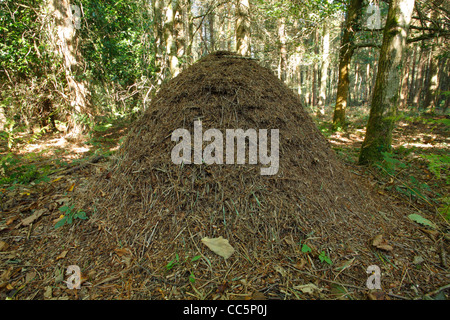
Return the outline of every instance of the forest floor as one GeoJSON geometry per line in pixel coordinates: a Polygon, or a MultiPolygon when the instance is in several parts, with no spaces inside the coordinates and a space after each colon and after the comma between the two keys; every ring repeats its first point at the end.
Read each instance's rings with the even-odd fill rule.
{"type": "MultiPolygon", "coordinates": [[[[53,227],[70,209],[67,205],[71,193],[82,181],[106,168],[108,164],[108,157],[116,151],[130,127],[130,121],[107,121],[96,126],[91,134],[78,141],[67,138],[61,133],[43,134],[16,134],[12,151],[7,151],[3,140],[0,150],[0,299],[57,299],[96,298],[83,295],[83,290],[68,290],[63,281],[66,255],[74,248],[64,248],[54,245],[56,261],[43,261],[39,252],[40,245],[54,240],[56,236],[48,232],[44,225],[53,227]]],[[[404,116],[399,120],[393,136],[394,152],[385,155],[384,160],[371,167],[357,166],[359,148],[364,138],[367,113],[350,108],[348,116],[350,124],[345,131],[331,132],[329,119],[316,119],[316,123],[342,161],[348,166],[349,170],[367,180],[377,192],[420,212],[435,216],[448,226],[450,198],[449,187],[450,183],[449,166],[449,117],[434,115],[404,116]]],[[[115,275],[105,275],[101,283],[89,283],[89,274],[85,274],[85,284],[113,290],[116,299],[129,299],[132,284],[127,280],[118,285],[113,282],[119,278],[115,275]]],[[[444,288],[433,288],[430,298],[448,299],[449,285],[444,288]]],[[[386,294],[382,299],[421,299],[423,295],[405,297],[386,294]]],[[[448,272],[448,266],[444,252],[441,259],[448,272]]],[[[319,297],[325,299],[336,299],[334,294],[319,297]]],[[[235,294],[242,298],[248,298],[244,295],[235,294]]],[[[448,237],[450,227],[445,232],[448,237]]]]}

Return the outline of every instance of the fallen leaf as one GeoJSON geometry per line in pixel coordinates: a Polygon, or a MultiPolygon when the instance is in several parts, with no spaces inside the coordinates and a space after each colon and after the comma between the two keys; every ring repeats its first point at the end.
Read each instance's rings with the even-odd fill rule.
{"type": "Polygon", "coordinates": [[[421,264],[423,261],[424,263],[424,261],[423,257],[419,256],[414,256],[413,263],[413,264],[418,265],[416,264],[421,264]]]}
{"type": "Polygon", "coordinates": [[[411,220],[423,225],[428,226],[434,229],[437,229],[437,227],[434,223],[418,214],[412,214],[408,215],[408,218],[411,219],[411,220]]]}
{"type": "Polygon", "coordinates": [[[0,252],[2,251],[6,251],[6,250],[9,246],[6,242],[2,241],[0,241],[0,252]]]}
{"type": "Polygon", "coordinates": [[[302,270],[305,266],[307,262],[306,259],[301,258],[299,262],[298,260],[296,264],[295,263],[295,268],[299,269],[297,270],[302,270]]]}
{"type": "Polygon", "coordinates": [[[14,216],[10,218],[6,221],[6,225],[9,225],[13,223],[13,222],[19,218],[19,216],[14,216]]]}
{"type": "Polygon", "coordinates": [[[259,291],[255,291],[252,295],[252,300],[267,300],[266,296],[261,292],[259,291]]]}
{"type": "Polygon", "coordinates": [[[21,226],[27,226],[29,225],[38,219],[46,212],[47,212],[47,209],[38,209],[40,210],[35,210],[32,215],[22,220],[21,226]]]}
{"type": "Polygon", "coordinates": [[[72,192],[74,188],[75,184],[76,183],[72,183],[67,190],[68,192],[72,192]]]}
{"type": "Polygon", "coordinates": [[[64,259],[66,256],[69,250],[65,250],[61,252],[56,258],[56,260],[64,259]]]}
{"type": "Polygon", "coordinates": [[[234,249],[229,243],[227,239],[225,239],[221,236],[217,238],[210,238],[206,237],[200,240],[205,244],[205,245],[215,253],[227,259],[234,253],[234,249]]]}
{"type": "Polygon", "coordinates": [[[368,293],[368,299],[371,300],[390,300],[390,299],[386,294],[385,292],[381,291],[373,291],[368,293]]]}
{"type": "Polygon", "coordinates": [[[116,254],[120,257],[127,255],[131,255],[131,253],[128,249],[124,248],[118,248],[120,249],[115,249],[116,254]]]}
{"type": "Polygon", "coordinates": [[[319,288],[314,284],[312,283],[308,283],[310,284],[300,285],[294,286],[293,288],[307,294],[312,294],[316,292],[320,292],[319,293],[323,290],[319,288]]]}
{"type": "Polygon", "coordinates": [[[378,234],[374,239],[373,238],[372,245],[382,250],[388,251],[392,251],[393,249],[394,248],[386,243],[388,242],[384,239],[383,238],[382,234],[378,234]]]}
{"type": "Polygon", "coordinates": [[[45,289],[44,296],[44,298],[51,299],[52,297],[52,288],[51,286],[47,286],[45,289]]]}
{"type": "Polygon", "coordinates": [[[25,279],[25,283],[29,283],[31,281],[36,277],[36,272],[34,271],[30,271],[32,272],[28,272],[26,275],[25,279]]]}

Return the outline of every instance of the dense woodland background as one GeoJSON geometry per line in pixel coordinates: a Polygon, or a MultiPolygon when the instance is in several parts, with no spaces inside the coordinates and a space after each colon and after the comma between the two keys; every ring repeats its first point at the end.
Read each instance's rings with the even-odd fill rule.
{"type": "MultiPolygon", "coordinates": [[[[131,121],[146,109],[162,85],[202,57],[217,50],[232,51],[257,61],[274,72],[290,88],[296,92],[325,135],[329,136],[337,132],[348,133],[349,125],[367,127],[362,145],[358,145],[359,163],[364,164],[392,159],[392,135],[397,123],[403,119],[423,120],[426,115],[438,116],[427,122],[448,126],[449,86],[449,62],[450,8],[447,1],[400,0],[384,1],[351,0],[345,1],[317,0],[297,1],[247,0],[177,0],[131,1],[1,0],[0,5],[0,135],[3,149],[2,172],[4,181],[13,183],[11,161],[19,150],[47,134],[61,133],[68,138],[86,137],[124,119],[131,121]],[[379,21],[373,24],[376,8],[379,13],[379,21]],[[408,6],[413,10],[408,13],[404,9],[408,6]]],[[[448,165],[447,146],[445,142],[438,154],[429,158],[433,166],[443,168],[448,165]]],[[[431,132],[422,132],[431,141],[437,139],[431,132]]]]}

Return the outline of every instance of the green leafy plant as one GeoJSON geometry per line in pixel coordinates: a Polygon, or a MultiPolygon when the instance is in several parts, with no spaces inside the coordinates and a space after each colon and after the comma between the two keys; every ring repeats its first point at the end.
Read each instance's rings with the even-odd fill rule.
{"type": "Polygon", "coordinates": [[[438,209],[439,213],[443,216],[448,220],[450,221],[450,197],[443,197],[439,199],[441,202],[441,204],[438,209]]]}
{"type": "Polygon", "coordinates": [[[7,184],[27,184],[31,182],[37,183],[41,181],[49,181],[44,169],[39,169],[33,164],[26,163],[23,158],[15,157],[11,152],[0,158],[0,185],[7,184]]]}
{"type": "Polygon", "coordinates": [[[195,283],[195,276],[193,272],[191,272],[189,276],[189,280],[192,284],[195,283]]]}
{"type": "Polygon", "coordinates": [[[168,263],[165,267],[167,271],[171,270],[174,266],[178,265],[180,260],[179,261],[179,256],[180,255],[176,254],[174,259],[169,262],[168,263]]]}
{"type": "Polygon", "coordinates": [[[307,245],[305,244],[303,244],[301,250],[304,254],[305,253],[312,252],[311,248],[307,245]]]}
{"type": "Polygon", "coordinates": [[[72,224],[73,220],[78,219],[85,220],[88,218],[86,213],[83,211],[78,210],[74,210],[75,205],[71,205],[70,207],[66,205],[63,206],[58,209],[64,214],[64,217],[55,224],[54,228],[56,229],[66,224],[72,224]]]}
{"type": "MultiPolygon", "coordinates": [[[[448,155],[432,154],[424,155],[426,154],[421,154],[420,156],[428,161],[428,169],[437,177],[435,178],[441,179],[442,175],[442,173],[449,170],[450,168],[450,156],[448,155]]],[[[450,184],[450,175],[447,175],[446,180],[446,184],[450,184]]]]}
{"type": "Polygon", "coordinates": [[[321,262],[325,262],[330,265],[334,264],[333,263],[332,260],[328,257],[324,251],[322,251],[319,255],[319,259],[321,262]]]}

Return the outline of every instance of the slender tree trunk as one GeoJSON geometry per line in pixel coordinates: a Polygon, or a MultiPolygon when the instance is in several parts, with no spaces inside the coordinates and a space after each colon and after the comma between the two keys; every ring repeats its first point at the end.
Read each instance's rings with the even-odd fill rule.
{"type": "Polygon", "coordinates": [[[183,0],[183,10],[182,8],[183,16],[183,30],[184,28],[185,46],[184,59],[186,64],[190,64],[192,61],[191,53],[192,49],[193,27],[191,12],[191,0],[183,0]]]}
{"type": "Polygon", "coordinates": [[[408,105],[412,104],[415,88],[416,67],[417,63],[416,64],[417,57],[417,53],[419,49],[419,47],[415,45],[413,49],[412,63],[410,76],[410,80],[408,86],[408,94],[407,103],[408,105]]]}
{"type": "Polygon", "coordinates": [[[345,22],[343,35],[341,40],[341,44],[339,54],[339,71],[337,92],[335,108],[333,118],[333,127],[336,128],[345,126],[345,114],[347,103],[349,88],[349,67],[354,50],[353,46],[354,28],[357,22],[358,17],[362,8],[362,0],[349,0],[347,14],[345,22]]]}
{"type": "Polygon", "coordinates": [[[251,51],[250,43],[251,41],[250,28],[250,7],[249,0],[236,0],[236,32],[235,36],[236,40],[236,49],[237,53],[246,56],[250,55],[251,51]]]}
{"type": "Polygon", "coordinates": [[[74,25],[71,4],[69,0],[61,0],[57,2],[52,0],[48,0],[47,5],[52,18],[49,32],[51,41],[55,51],[62,59],[69,91],[70,105],[70,116],[68,126],[66,131],[71,135],[76,136],[83,133],[87,128],[86,121],[82,122],[80,120],[93,117],[93,113],[90,92],[86,81],[80,79],[84,72],[82,57],[78,47],[78,43],[77,30],[74,25]]]}
{"type": "Polygon", "coordinates": [[[402,76],[400,93],[399,102],[399,109],[402,110],[406,108],[407,107],[408,87],[408,82],[410,74],[411,58],[410,52],[410,48],[405,49],[406,53],[405,64],[403,65],[402,76]]]}
{"type": "MultiPolygon", "coordinates": [[[[311,92],[312,90],[312,104],[315,108],[317,105],[317,99],[318,101],[317,95],[318,91],[317,87],[318,77],[318,63],[314,61],[312,71],[312,87],[311,92]]],[[[312,40],[314,47],[315,60],[319,55],[319,43],[318,45],[319,39],[319,34],[317,29],[314,29],[312,40]]]]}
{"type": "Polygon", "coordinates": [[[330,33],[327,20],[324,21],[323,27],[322,50],[322,56],[321,73],[320,71],[321,76],[319,84],[319,90],[318,109],[318,113],[321,117],[325,115],[326,91],[329,62],[330,39],[330,33]]]}
{"type": "Polygon", "coordinates": [[[428,70],[428,78],[427,85],[425,93],[424,101],[422,107],[425,110],[429,109],[430,110],[435,110],[436,104],[436,100],[437,96],[436,95],[439,84],[438,79],[439,72],[438,63],[438,59],[435,54],[437,43],[438,45],[438,39],[435,39],[436,43],[432,47],[430,51],[430,60],[428,70]]]}
{"type": "Polygon", "coordinates": [[[154,42],[155,62],[156,69],[158,73],[158,78],[157,82],[160,86],[164,77],[164,71],[165,67],[164,63],[163,40],[163,24],[162,13],[164,6],[164,0],[155,0],[153,3],[154,18],[153,22],[154,30],[154,38],[155,38],[154,42]]]}
{"type": "Polygon", "coordinates": [[[418,109],[420,108],[422,91],[423,91],[425,67],[426,63],[426,52],[427,51],[422,48],[420,50],[418,61],[418,68],[417,75],[415,83],[415,87],[413,99],[413,105],[418,109]]]}
{"type": "Polygon", "coordinates": [[[283,82],[286,81],[287,56],[286,40],[285,25],[285,17],[281,17],[278,21],[278,28],[279,46],[279,50],[280,54],[278,70],[278,76],[283,82]]]}
{"type": "Polygon", "coordinates": [[[404,55],[404,51],[414,4],[414,0],[391,0],[383,36],[383,41],[380,53],[378,70],[367,128],[366,135],[362,145],[359,160],[359,164],[367,164],[382,158],[382,153],[387,152],[391,150],[392,132],[397,111],[401,81],[402,60],[404,55]]]}

